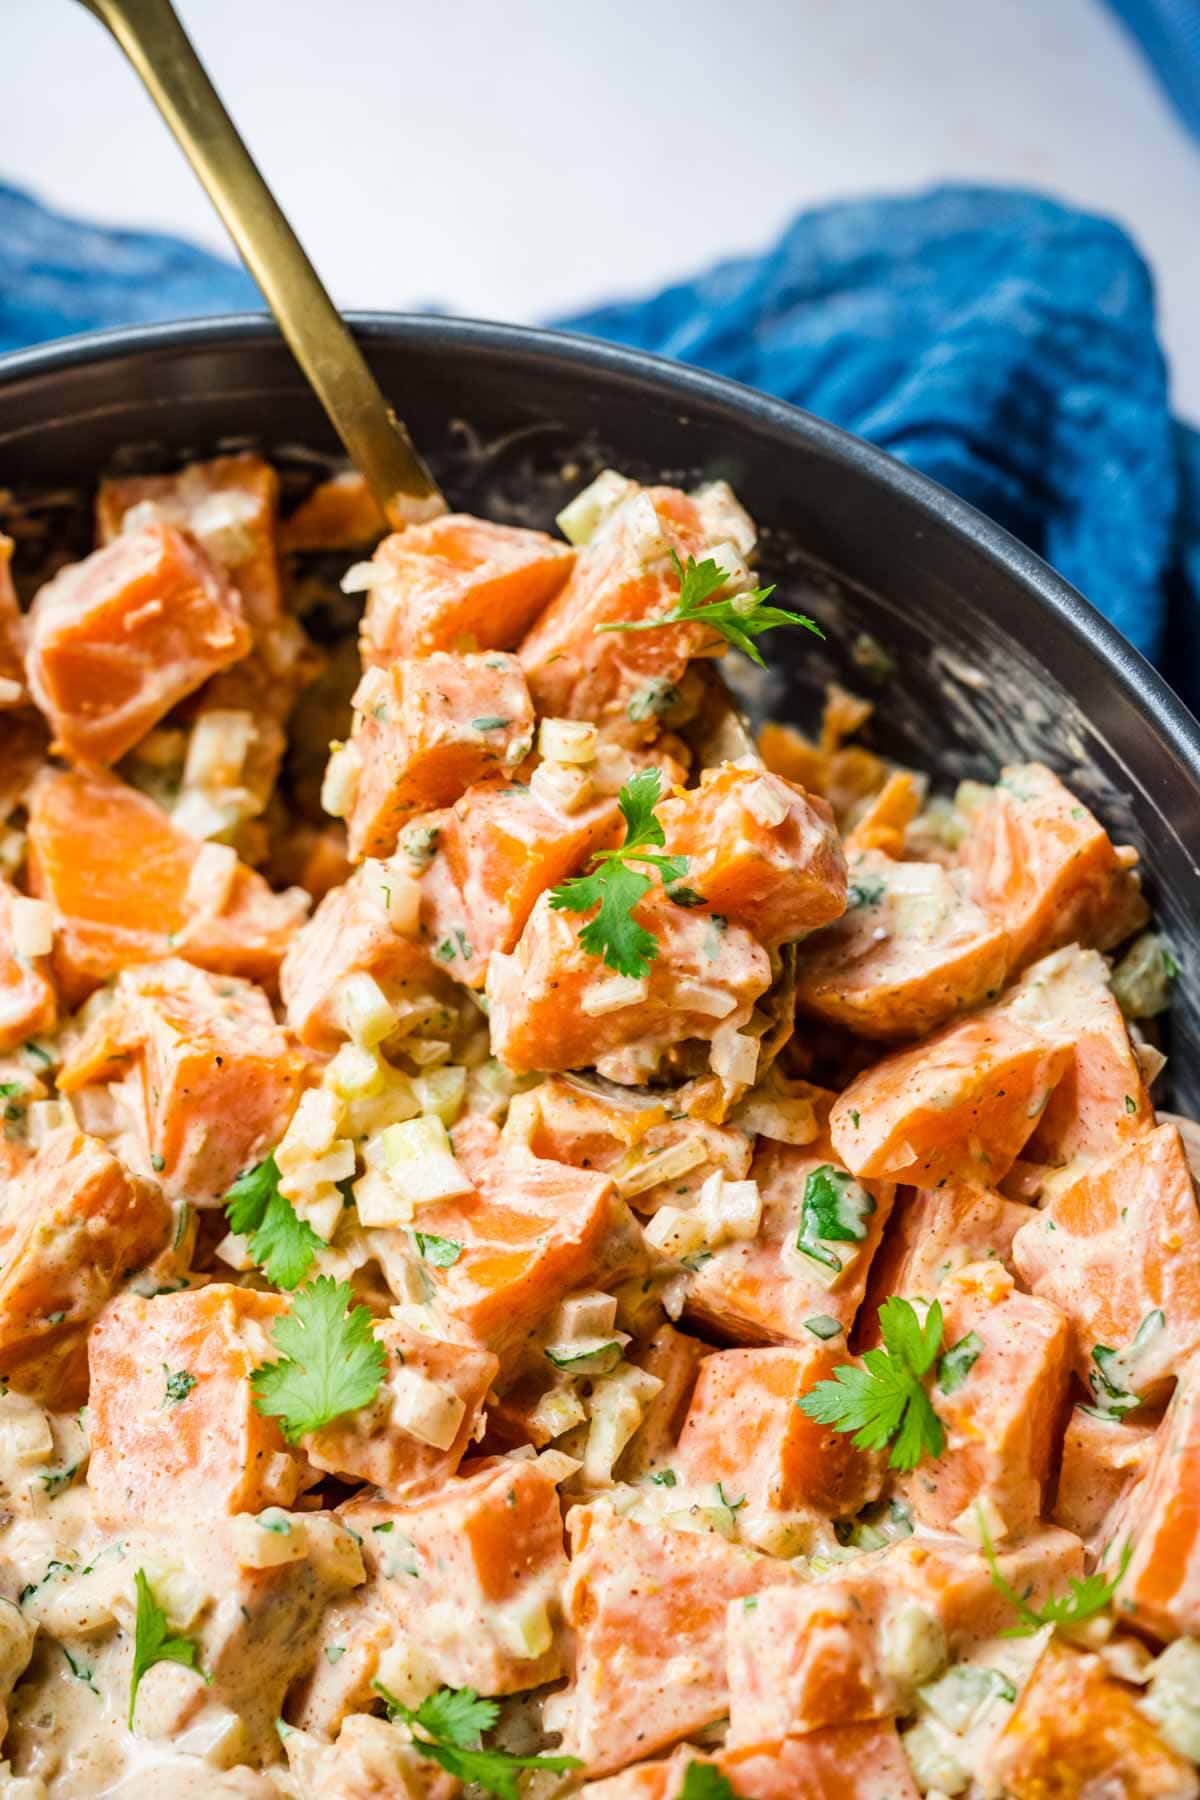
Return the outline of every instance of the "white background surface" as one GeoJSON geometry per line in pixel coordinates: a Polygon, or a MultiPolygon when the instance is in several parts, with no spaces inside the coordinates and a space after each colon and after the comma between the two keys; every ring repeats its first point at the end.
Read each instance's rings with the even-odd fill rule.
{"type": "MultiPolygon", "coordinates": [[[[909,189],[948,179],[1033,185],[1117,218],[1132,231],[1155,269],[1178,406],[1200,419],[1200,151],[1169,111],[1138,54],[1095,0],[678,0],[440,0],[178,0],[194,41],[337,298],[346,305],[398,307],[437,299],[458,312],[528,321],[603,297],[644,290],[728,252],[758,247],[800,206],[841,196],[909,189]]],[[[0,173],[61,206],[113,223],[169,227],[223,249],[222,230],[121,57],[75,0],[0,0],[0,173]]]]}

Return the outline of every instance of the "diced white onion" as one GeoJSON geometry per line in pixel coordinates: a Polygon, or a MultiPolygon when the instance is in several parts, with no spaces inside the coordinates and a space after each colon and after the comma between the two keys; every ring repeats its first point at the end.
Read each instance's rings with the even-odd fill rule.
{"type": "Polygon", "coordinates": [[[44,1462],[53,1455],[54,1442],[48,1417],[33,1400],[12,1392],[0,1393],[0,1465],[26,1467],[44,1462]]]}
{"type": "Polygon", "coordinates": [[[712,1071],[728,1084],[752,1085],[756,1077],[760,1050],[759,1040],[726,1026],[718,1028],[713,1037],[709,1058],[712,1071]]]}
{"type": "Polygon", "coordinates": [[[35,1148],[40,1148],[53,1133],[64,1128],[77,1129],[77,1122],[69,1101],[63,1100],[34,1101],[27,1109],[27,1134],[30,1144],[35,1148]]]}
{"type": "Polygon", "coordinates": [[[408,872],[391,863],[369,858],[363,865],[360,877],[364,893],[383,915],[398,934],[411,939],[418,937],[420,925],[421,888],[419,882],[408,872]]]}
{"type": "Polygon", "coordinates": [[[974,1544],[982,1546],[984,1529],[994,1544],[1008,1535],[1009,1529],[1005,1519],[990,1495],[985,1494],[975,1500],[951,1522],[951,1529],[974,1544]]]}
{"type": "Polygon", "coordinates": [[[612,1374],[593,1381],[590,1403],[591,1420],[584,1455],[584,1477],[593,1487],[611,1482],[613,1467],[622,1451],[642,1422],[649,1404],[663,1386],[660,1379],[632,1364],[626,1364],[612,1374]]]}
{"type": "Polygon", "coordinates": [[[573,1428],[586,1422],[587,1413],[579,1394],[573,1386],[547,1388],[530,1411],[529,1421],[532,1428],[553,1438],[559,1437],[573,1428]]]}
{"type": "Polygon", "coordinates": [[[247,758],[256,734],[255,721],[250,711],[239,709],[212,709],[198,718],[189,736],[183,775],[183,787],[212,791],[235,786],[241,779],[247,758]]]}
{"type": "Polygon", "coordinates": [[[587,1291],[568,1296],[552,1312],[546,1326],[546,1341],[553,1343],[566,1343],[588,1338],[611,1338],[614,1330],[617,1306],[615,1297],[601,1291],[587,1291]]]}
{"type": "Polygon", "coordinates": [[[757,533],[753,522],[728,482],[722,479],[703,484],[694,490],[692,496],[698,508],[707,539],[714,542],[724,539],[731,541],[743,558],[750,558],[755,551],[757,533]]]}
{"type": "Polygon", "coordinates": [[[580,1003],[580,1010],[588,1016],[599,1016],[608,1014],[645,1001],[649,993],[649,977],[636,978],[620,975],[613,975],[607,979],[598,981],[586,991],[580,1003]]]}
{"type": "Polygon", "coordinates": [[[19,956],[31,958],[49,954],[53,947],[53,912],[45,901],[18,896],[11,902],[11,923],[13,947],[19,956]]]}
{"type": "Polygon", "coordinates": [[[586,544],[601,523],[627,495],[635,491],[636,483],[614,470],[605,469],[558,513],[556,521],[560,530],[570,543],[577,546],[586,544]]]}
{"type": "Polygon", "coordinates": [[[345,818],[353,808],[361,774],[361,763],[358,751],[352,742],[334,745],[323,778],[320,797],[322,809],[333,817],[345,818]]]}
{"type": "Polygon", "coordinates": [[[336,1096],[348,1101],[362,1099],[379,1091],[384,1082],[384,1073],[379,1055],[356,1045],[347,1043],[342,1045],[325,1070],[323,1082],[336,1096]]]}
{"type": "Polygon", "coordinates": [[[690,1136],[659,1151],[634,1160],[629,1167],[613,1175],[620,1195],[627,1198],[642,1193],[664,1181],[676,1179],[706,1162],[709,1156],[707,1146],[699,1136],[690,1136]]]}
{"type": "Polygon", "coordinates": [[[406,1363],[395,1370],[388,1381],[391,1394],[390,1417],[402,1431],[420,1442],[440,1450],[447,1450],[453,1444],[465,1414],[465,1404],[461,1397],[406,1363]]]}
{"type": "Polygon", "coordinates": [[[762,1218],[762,1200],[757,1182],[750,1179],[729,1182],[719,1169],[708,1177],[701,1188],[696,1209],[704,1220],[708,1248],[715,1250],[727,1241],[752,1241],[758,1234],[762,1218]]]}
{"type": "Polygon", "coordinates": [[[539,764],[532,772],[529,785],[535,796],[547,806],[569,814],[579,810],[592,798],[595,783],[587,768],[561,762],[546,761],[539,764]]]}
{"type": "Polygon", "coordinates": [[[744,590],[751,585],[751,573],[737,545],[731,540],[725,539],[712,545],[705,553],[727,577],[721,591],[727,596],[744,590]]]}
{"type": "Polygon", "coordinates": [[[323,1089],[309,1089],[302,1096],[286,1131],[275,1152],[276,1161],[280,1169],[301,1169],[331,1148],[341,1131],[343,1110],[335,1095],[323,1089]]]}
{"type": "Polygon", "coordinates": [[[675,1260],[707,1247],[707,1224],[698,1209],[685,1210],[671,1206],[660,1207],[644,1228],[644,1236],[647,1243],[666,1257],[675,1260]]]}
{"type": "Polygon", "coordinates": [[[225,1235],[216,1246],[215,1253],[217,1257],[237,1272],[247,1272],[256,1266],[249,1249],[249,1242],[247,1236],[230,1232],[225,1235]]]}
{"type": "Polygon", "coordinates": [[[406,1200],[416,1205],[465,1196],[474,1192],[473,1185],[455,1159],[445,1127],[440,1118],[425,1115],[387,1128],[382,1134],[382,1148],[385,1165],[391,1178],[406,1200]]]}
{"type": "Polygon", "coordinates": [[[760,824],[769,829],[777,827],[787,819],[789,812],[789,803],[767,779],[759,779],[749,784],[744,795],[744,806],[760,824]]]}
{"type": "Polygon", "coordinates": [[[357,972],[343,979],[336,992],[335,1009],[341,1027],[354,1043],[372,1049],[391,1033],[396,1023],[394,1010],[374,978],[366,972],[357,972]]]}
{"type": "Polygon", "coordinates": [[[546,717],[541,722],[538,735],[538,748],[543,758],[555,763],[587,765],[595,761],[598,747],[598,730],[594,724],[570,719],[546,717]]]}
{"type": "Polygon", "coordinates": [[[737,1007],[736,998],[725,989],[716,986],[690,981],[681,981],[676,984],[674,998],[682,1010],[716,1018],[724,1018],[737,1007]]]}
{"type": "Polygon", "coordinates": [[[237,853],[230,845],[204,841],[195,857],[189,875],[184,901],[186,912],[208,918],[218,917],[228,904],[239,864],[237,853]]]}
{"type": "Polygon", "coordinates": [[[178,829],[195,838],[205,840],[216,838],[233,830],[243,818],[243,808],[239,802],[227,797],[219,803],[201,790],[184,790],[171,812],[172,821],[178,829]]]}
{"type": "Polygon", "coordinates": [[[304,1559],[308,1550],[306,1526],[302,1518],[285,1513],[278,1509],[268,1509],[261,1514],[243,1513],[234,1515],[230,1522],[230,1538],[234,1559],[241,1568],[265,1570],[304,1559]]]}
{"type": "Polygon", "coordinates": [[[389,578],[388,570],[378,562],[367,560],[352,564],[342,576],[339,584],[342,592],[348,594],[367,591],[385,581],[389,578]]]}
{"type": "Polygon", "coordinates": [[[466,1096],[467,1070],[459,1064],[430,1069],[411,1078],[412,1086],[422,1113],[437,1116],[447,1128],[454,1123],[462,1111],[466,1096]]]}

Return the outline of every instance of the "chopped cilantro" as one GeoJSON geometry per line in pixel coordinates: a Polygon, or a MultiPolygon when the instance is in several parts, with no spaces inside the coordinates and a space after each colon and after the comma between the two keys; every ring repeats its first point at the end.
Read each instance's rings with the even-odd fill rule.
{"type": "Polygon", "coordinates": [[[250,1253],[272,1283],[293,1290],[305,1277],[316,1253],[325,1244],[307,1221],[300,1218],[290,1201],[279,1190],[279,1169],[272,1154],[240,1176],[225,1194],[226,1213],[231,1232],[248,1238],[250,1253]]]}
{"type": "Polygon", "coordinates": [[[822,638],[825,634],[812,618],[768,604],[775,586],[749,589],[725,599],[714,598],[730,579],[729,573],[708,557],[698,564],[690,554],[683,565],[673,549],[670,555],[681,585],[674,606],[658,617],[633,621],[621,621],[595,627],[599,631],[652,631],[675,623],[700,622],[762,667],[764,662],[755,640],[769,630],[782,626],[801,627],[822,638]]]}
{"type": "Polygon", "coordinates": [[[665,842],[664,830],[653,812],[661,796],[661,778],[657,767],[641,771],[619,790],[618,803],[626,827],[621,847],[594,853],[587,874],[569,879],[550,890],[550,905],[554,909],[578,914],[599,908],[580,934],[581,948],[603,959],[605,966],[632,979],[644,976],[659,953],[657,938],[636,921],[633,911],[651,887],[653,878],[631,864],[639,863],[657,870],[666,889],[682,881],[688,869],[688,858],[656,854],[665,842]]]}
{"type": "Polygon", "coordinates": [[[386,1351],[372,1330],[372,1316],[365,1306],[353,1304],[350,1286],[321,1275],[296,1293],[290,1311],[277,1319],[271,1336],[282,1358],[254,1369],[250,1377],[254,1404],[259,1413],[279,1418],[285,1439],[292,1444],[347,1412],[355,1411],[375,1399],[386,1367],[386,1351]]]}
{"type": "Polygon", "coordinates": [[[900,1296],[890,1296],[878,1310],[884,1346],[866,1351],[861,1364],[837,1366],[833,1380],[820,1382],[797,1403],[807,1415],[842,1432],[854,1432],[854,1446],[874,1451],[891,1442],[890,1467],[903,1470],[914,1468],[926,1456],[939,1456],[944,1446],[944,1429],[922,1384],[941,1348],[943,1325],[941,1306],[936,1300],[930,1308],[923,1328],[911,1303],[900,1296]]]}

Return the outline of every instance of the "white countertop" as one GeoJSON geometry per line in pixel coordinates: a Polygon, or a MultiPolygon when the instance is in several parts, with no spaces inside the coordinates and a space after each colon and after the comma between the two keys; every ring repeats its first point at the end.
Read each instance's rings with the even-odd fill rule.
{"type": "MultiPolygon", "coordinates": [[[[952,0],[692,0],[687,8],[657,0],[516,0],[407,5],[385,0],[179,0],[191,33],[255,152],[341,303],[393,308],[433,301],[476,315],[531,321],[603,297],[640,292],[730,252],[760,247],[797,208],[829,199],[959,180],[1033,186],[1117,218],[1134,234],[1156,273],[1178,408],[1200,420],[1200,154],[1100,0],[1009,0],[988,9],[952,0]]],[[[132,76],[95,21],[69,0],[5,0],[0,82],[0,173],[64,208],[113,223],[165,227],[223,249],[222,230],[132,76]]]]}

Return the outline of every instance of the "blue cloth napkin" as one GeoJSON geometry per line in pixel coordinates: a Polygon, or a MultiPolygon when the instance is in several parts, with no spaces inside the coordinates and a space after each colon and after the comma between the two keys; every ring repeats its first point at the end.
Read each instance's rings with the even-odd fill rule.
{"type": "MultiPolygon", "coordinates": [[[[1195,708],[1200,700],[1200,439],[1172,421],[1148,271],[1130,239],[1116,226],[1031,193],[948,186],[925,194],[841,204],[800,214],[763,252],[726,261],[653,295],[604,305],[557,323],[704,366],[788,399],[870,439],[934,477],[1007,526],[1076,585],[1153,660],[1170,653],[1170,677],[1195,708]]],[[[169,236],[102,230],[44,211],[26,194],[0,184],[0,349],[102,325],[262,306],[255,286],[238,268],[169,236]]]]}

